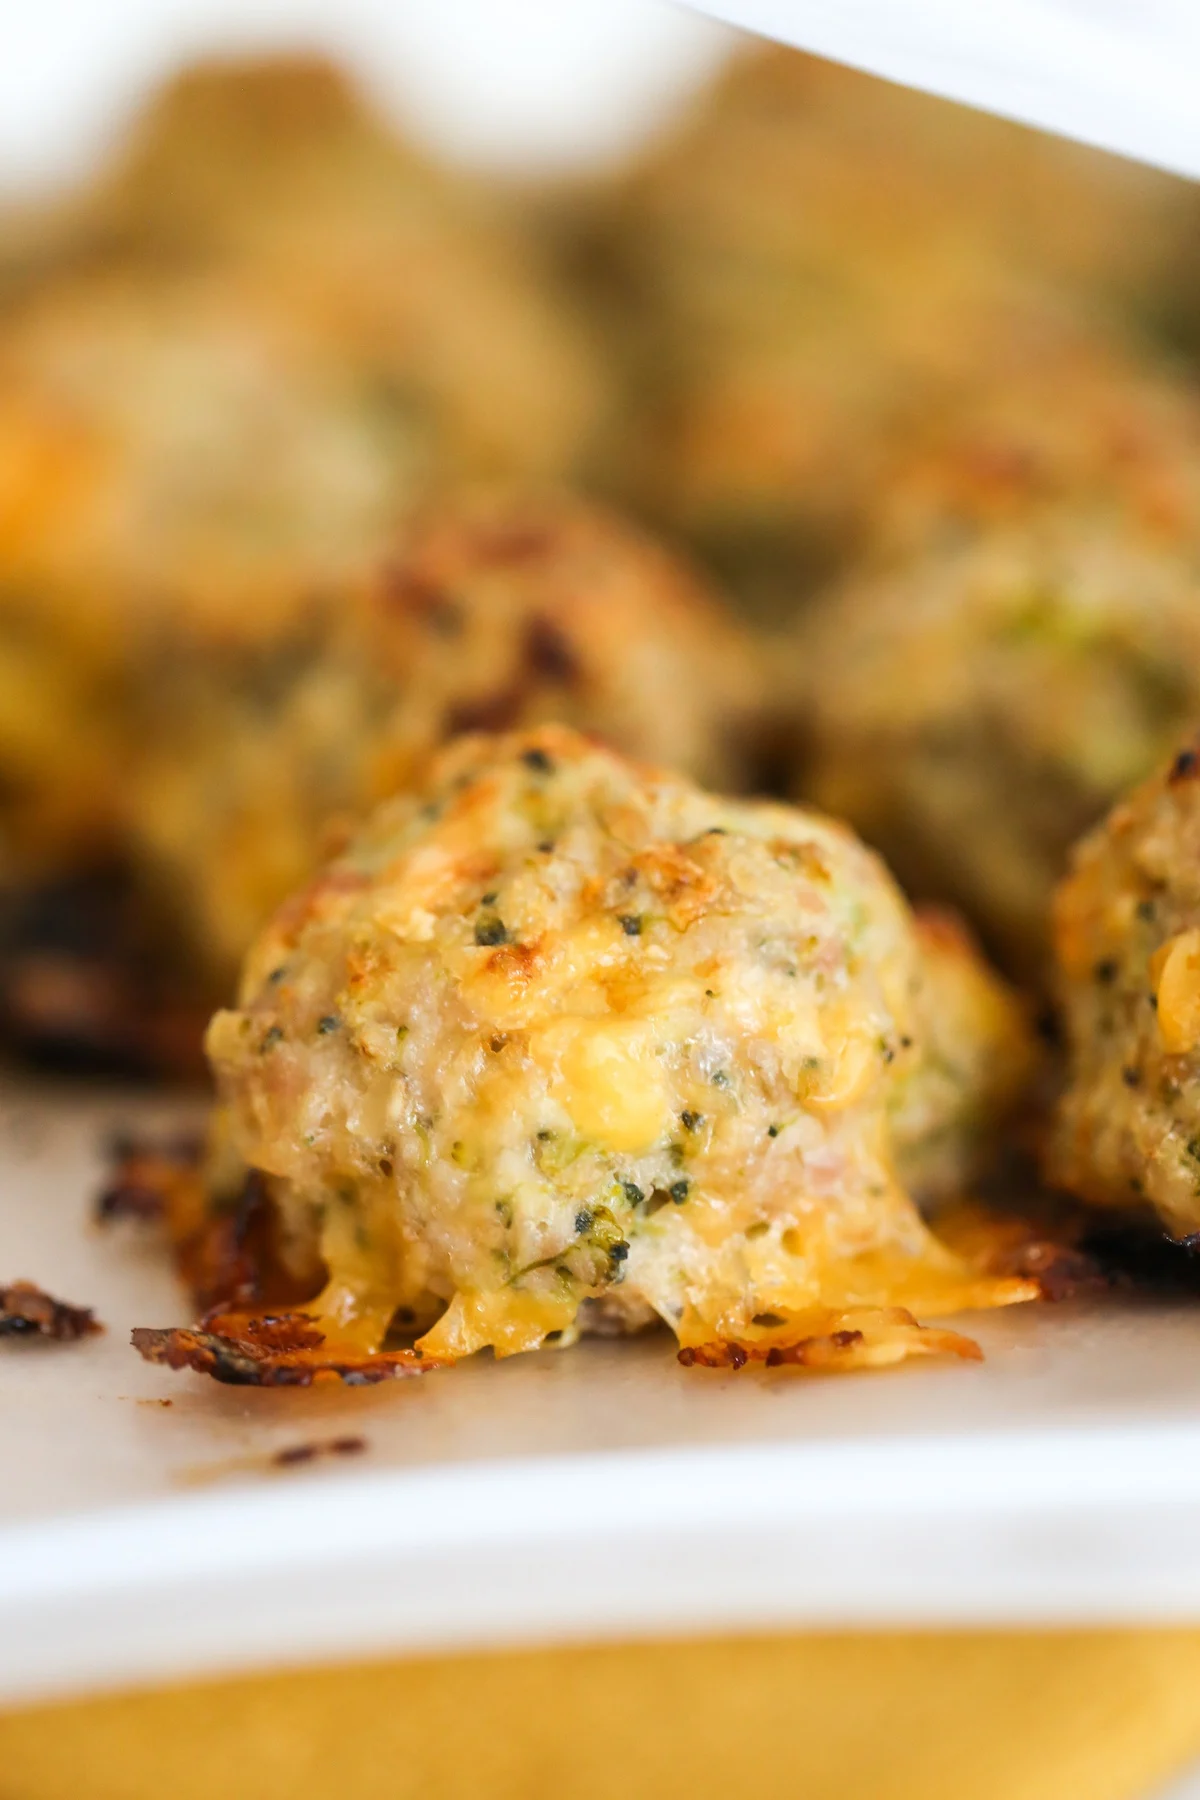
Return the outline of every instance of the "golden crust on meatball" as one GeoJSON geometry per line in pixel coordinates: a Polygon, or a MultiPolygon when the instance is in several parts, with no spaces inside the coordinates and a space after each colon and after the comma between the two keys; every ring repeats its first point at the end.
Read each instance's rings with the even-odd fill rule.
{"type": "Polygon", "coordinates": [[[146,692],[139,760],[131,785],[132,832],[139,863],[169,890],[191,924],[190,937],[222,979],[230,978],[255,931],[319,860],[322,828],[338,815],[360,816],[377,800],[409,784],[434,747],[458,733],[558,720],[576,724],[633,755],[671,764],[704,779],[735,785],[746,777],[761,686],[753,648],[696,574],[641,532],[604,510],[563,493],[481,489],[426,506],[381,556],[367,580],[312,600],[309,613],[264,642],[190,632],[161,635],[146,692]]]}
{"type": "Polygon", "coordinates": [[[1192,742],[1113,810],[1105,822],[1079,845],[1055,899],[1055,933],[1058,981],[1067,1038],[1068,1076],[1053,1130],[1047,1169],[1055,1183],[1095,1205],[1128,1210],[1154,1209],[1172,1237],[1186,1238],[1200,1229],[1200,744],[1192,742]]]}
{"type": "MultiPolygon", "coordinates": [[[[899,1180],[894,1123],[927,1053],[923,949],[905,904],[878,861],[838,824],[779,805],[716,799],[682,779],[633,766],[560,726],[530,733],[461,739],[438,757],[420,791],[384,804],[343,854],[280,910],[245,962],[238,1008],[216,1016],[207,1043],[232,1141],[243,1162],[266,1175],[295,1267],[325,1267],[328,1285],[307,1312],[335,1323],[339,1341],[377,1346],[398,1314],[416,1323],[422,1355],[452,1360],[489,1345],[503,1355],[574,1337],[583,1328],[630,1330],[663,1318],[685,1345],[785,1346],[873,1309],[909,1304],[933,1314],[1030,1296],[1028,1283],[982,1279],[936,1241],[899,1180]]],[[[866,1360],[891,1361],[922,1345],[878,1330],[858,1335],[866,1360]]]]}
{"type": "Polygon", "coordinates": [[[1090,510],[1060,506],[1050,514],[985,533],[961,546],[939,546],[851,583],[798,637],[796,659],[811,739],[801,790],[849,821],[884,852],[909,892],[958,904],[1011,963],[1031,974],[1044,972],[1050,896],[1071,844],[1129,784],[1145,775],[1200,706],[1200,587],[1192,562],[1177,546],[1090,510]]]}

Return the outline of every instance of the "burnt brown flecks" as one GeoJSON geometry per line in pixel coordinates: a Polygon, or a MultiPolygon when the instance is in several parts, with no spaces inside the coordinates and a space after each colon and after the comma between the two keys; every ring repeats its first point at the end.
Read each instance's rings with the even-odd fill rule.
{"type": "Polygon", "coordinates": [[[515,520],[510,523],[494,522],[478,527],[473,534],[475,546],[484,563],[509,564],[522,564],[545,559],[556,546],[556,533],[550,525],[533,521],[523,522],[515,520]]]}
{"type": "Polygon", "coordinates": [[[199,1165],[203,1148],[201,1139],[193,1134],[182,1134],[158,1140],[120,1132],[109,1141],[108,1154],[112,1172],[108,1181],[96,1198],[95,1217],[102,1224],[125,1218],[157,1222],[165,1216],[167,1191],[181,1171],[194,1171],[199,1165]]]}
{"type": "Polygon", "coordinates": [[[364,1453],[368,1447],[366,1439],[359,1435],[343,1435],[327,1440],[308,1441],[285,1446],[274,1453],[271,1460],[275,1466],[283,1468],[305,1465],[323,1457],[346,1457],[364,1453]]]}
{"type": "Polygon", "coordinates": [[[439,635],[449,637],[457,635],[463,627],[462,607],[442,585],[401,565],[387,571],[383,583],[384,602],[390,607],[408,613],[439,635]]]}
{"type": "Polygon", "coordinates": [[[6,1286],[0,1285],[0,1337],[36,1337],[59,1342],[71,1342],[104,1330],[90,1308],[75,1306],[57,1299],[30,1282],[17,1281],[6,1286]]]}
{"type": "Polygon", "coordinates": [[[309,1314],[299,1312],[250,1316],[236,1314],[210,1315],[199,1328],[160,1329],[136,1328],[130,1342],[146,1360],[176,1370],[190,1368],[229,1385],[307,1387],[321,1379],[339,1379],[348,1386],[369,1385],[402,1376],[426,1373],[442,1365],[413,1348],[369,1353],[329,1345],[309,1314]]]}
{"type": "Polygon", "coordinates": [[[1200,750],[1191,746],[1178,754],[1172,766],[1168,779],[1172,785],[1196,778],[1200,771],[1200,750]]]}
{"type": "Polygon", "coordinates": [[[577,654],[563,631],[552,621],[543,617],[534,617],[528,624],[525,637],[524,656],[527,666],[539,678],[566,687],[578,686],[582,676],[582,670],[577,654]]]}

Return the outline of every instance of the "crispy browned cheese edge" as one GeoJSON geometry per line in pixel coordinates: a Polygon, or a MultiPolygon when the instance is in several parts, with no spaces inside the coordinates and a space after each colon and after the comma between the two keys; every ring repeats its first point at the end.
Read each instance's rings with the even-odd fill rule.
{"type": "Polygon", "coordinates": [[[415,1349],[355,1353],[352,1349],[329,1344],[310,1316],[301,1312],[259,1315],[218,1315],[197,1328],[134,1328],[130,1341],[145,1360],[176,1370],[189,1368],[229,1385],[272,1387],[307,1387],[320,1380],[337,1379],[350,1386],[372,1385],[388,1379],[423,1374],[445,1365],[415,1349]]]}
{"type": "Polygon", "coordinates": [[[829,1372],[878,1367],[917,1355],[954,1355],[966,1360],[982,1360],[982,1352],[974,1340],[950,1329],[922,1326],[906,1308],[857,1309],[851,1316],[861,1323],[840,1325],[837,1315],[831,1315],[828,1328],[792,1342],[753,1342],[719,1341],[679,1349],[678,1360],[685,1367],[740,1370],[753,1362],[771,1368],[787,1367],[829,1372]]]}
{"type": "Polygon", "coordinates": [[[214,1206],[205,1186],[202,1140],[184,1134],[158,1140],[125,1135],[113,1142],[111,1175],[95,1202],[95,1218],[104,1226],[125,1218],[163,1226],[181,1279],[189,1289],[198,1312],[204,1314],[216,1307],[253,1309],[259,1305],[291,1305],[310,1296],[295,1290],[276,1252],[273,1215],[266,1183],[258,1171],[250,1171],[230,1206],[214,1206]]]}
{"type": "MultiPolygon", "coordinates": [[[[937,1222],[937,1234],[977,1275],[1031,1281],[1043,1301],[1059,1302],[1108,1290],[1129,1278],[1094,1254],[1085,1241],[1094,1221],[1085,1209],[1063,1206],[1042,1209],[1033,1217],[970,1203],[942,1213],[937,1222]]],[[[751,1364],[832,1372],[881,1367],[917,1356],[948,1355],[982,1361],[982,1352],[975,1340],[951,1329],[923,1325],[903,1307],[877,1307],[829,1317],[822,1329],[790,1342],[767,1338],[752,1342],[725,1340],[681,1347],[677,1360],[686,1367],[739,1370],[751,1364]]]]}
{"type": "Polygon", "coordinates": [[[36,1337],[61,1342],[72,1342],[104,1330],[91,1308],[76,1306],[53,1297],[31,1282],[19,1280],[7,1285],[0,1285],[0,1337],[36,1337]]]}
{"type": "Polygon", "coordinates": [[[113,1174],[96,1202],[96,1217],[106,1223],[126,1216],[163,1225],[179,1272],[203,1317],[196,1327],[134,1329],[131,1343],[146,1360],[177,1370],[190,1368],[227,1384],[251,1386],[307,1386],[325,1378],[359,1386],[427,1371],[441,1365],[416,1349],[364,1351],[351,1344],[329,1342],[313,1316],[297,1309],[310,1295],[296,1292],[276,1252],[269,1192],[261,1174],[250,1171],[232,1207],[214,1208],[204,1188],[202,1143],[186,1136],[156,1141],[126,1137],[113,1143],[113,1174]]]}
{"type": "Polygon", "coordinates": [[[1097,1222],[1088,1209],[1044,1197],[1026,1213],[970,1202],[946,1209],[937,1217],[936,1230],[940,1241],[980,1272],[998,1278],[1011,1277],[1035,1282],[1043,1300],[1055,1303],[1106,1290],[1118,1280],[1118,1270],[1099,1257],[1089,1240],[1097,1222]]]}
{"type": "MultiPolygon", "coordinates": [[[[263,1177],[251,1170],[233,1206],[216,1211],[205,1196],[200,1140],[180,1136],[156,1142],[126,1138],[113,1144],[114,1173],[97,1203],[97,1217],[106,1221],[129,1216],[163,1222],[178,1266],[203,1317],[196,1327],[135,1330],[131,1341],[145,1359],[173,1369],[194,1369],[227,1384],[304,1387],[325,1379],[365,1385],[446,1365],[409,1348],[371,1352],[326,1341],[317,1321],[300,1309],[311,1296],[291,1290],[275,1251],[269,1195],[263,1177]]],[[[1091,1217],[1075,1208],[1033,1218],[979,1206],[963,1206],[938,1219],[938,1234],[979,1273],[1032,1281],[1044,1300],[1059,1301],[1107,1289],[1120,1277],[1094,1257],[1084,1243],[1091,1217]]],[[[686,1367],[737,1370],[752,1364],[832,1372],[879,1367],[915,1356],[948,1355],[976,1361],[983,1354],[973,1339],[946,1328],[921,1325],[907,1310],[895,1307],[830,1316],[821,1329],[794,1341],[718,1341],[681,1347],[678,1360],[686,1367]]]]}

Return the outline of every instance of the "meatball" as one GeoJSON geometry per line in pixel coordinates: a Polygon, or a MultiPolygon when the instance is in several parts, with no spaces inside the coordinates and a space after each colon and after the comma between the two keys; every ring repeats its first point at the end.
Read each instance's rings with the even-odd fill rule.
{"type": "Polygon", "coordinates": [[[956,914],[945,909],[924,907],[914,913],[924,975],[919,994],[921,1056],[915,1070],[892,1104],[892,1128],[902,1180],[928,1211],[962,1199],[973,1181],[993,1171],[1005,1124],[1017,1116],[1039,1070],[1029,1014],[982,957],[971,933],[956,914]]]}
{"type": "Polygon", "coordinates": [[[896,447],[922,428],[929,412],[986,368],[1001,379],[1035,369],[1092,329],[1086,304],[1058,293],[1062,265],[1089,261],[1082,243],[1112,193],[1114,234],[1126,267],[1154,214],[1141,189],[1158,190],[1159,178],[801,55],[773,50],[737,64],[687,124],[628,178],[601,229],[622,299],[610,327],[632,370],[625,429],[614,440],[612,477],[656,515],[690,536],[749,600],[770,616],[786,617],[826,571],[856,551],[896,447]]]}
{"type": "Polygon", "coordinates": [[[311,589],[347,574],[380,548],[409,474],[412,452],[362,370],[348,365],[326,333],[280,309],[250,280],[224,277],[144,283],[103,277],[49,298],[9,333],[0,358],[0,684],[14,701],[0,709],[1,812],[20,846],[70,864],[96,836],[112,840],[125,799],[126,727],[138,640],[192,616],[224,615],[266,635],[306,604],[311,589]]]}
{"type": "Polygon", "coordinates": [[[193,257],[304,236],[314,250],[324,227],[368,226],[425,199],[425,191],[445,178],[411,147],[400,141],[341,69],[317,54],[301,53],[242,57],[223,56],[191,62],[147,98],[107,166],[77,200],[77,227],[113,253],[193,257]]]}
{"type": "MultiPolygon", "coordinates": [[[[438,756],[419,790],[382,805],[345,852],[279,910],[246,959],[238,1008],[215,1016],[207,1044],[233,1146],[268,1182],[296,1268],[325,1267],[329,1285],[306,1310],[362,1343],[379,1344],[398,1309],[421,1330],[422,1353],[451,1360],[489,1345],[503,1355],[573,1338],[581,1329],[630,1330],[662,1318],[686,1345],[787,1343],[845,1321],[865,1360],[890,1361],[913,1347],[856,1321],[898,1301],[935,1313],[1029,1296],[1028,1284],[980,1279],[934,1238],[902,1182],[906,1162],[922,1163],[920,1137],[948,1123],[938,1107],[984,1104],[985,1096],[919,1087],[931,1048],[926,960],[909,911],[879,861],[838,824],[776,804],[717,799],[677,777],[635,766],[560,726],[458,741],[438,756]]],[[[995,1027],[970,1001],[956,1015],[972,1029],[995,1027]]]]}
{"type": "Polygon", "coordinates": [[[147,635],[257,633],[264,640],[300,631],[316,597],[358,578],[382,556],[396,521],[432,485],[459,477],[556,479],[580,459],[595,419],[600,389],[591,354],[536,262],[526,234],[471,187],[426,165],[371,115],[341,78],[322,64],[284,62],[202,68],[183,77],[149,111],[126,154],[73,209],[77,245],[9,304],[0,356],[0,827],[15,856],[75,865],[81,845],[111,841],[131,753],[120,728],[143,679],[147,635]]]}
{"type": "Polygon", "coordinates": [[[459,732],[563,720],[594,732],[621,749],[729,786],[746,780],[761,685],[752,646],[689,567],[614,515],[565,493],[481,489],[446,498],[420,512],[361,582],[314,601],[290,628],[264,636],[256,619],[217,635],[196,629],[156,641],[144,671],[144,722],[130,790],[131,830],[138,865],[172,900],[224,997],[242,954],[270,912],[316,866],[323,827],[332,816],[361,814],[378,798],[408,784],[433,747],[459,732]]]}
{"type": "Polygon", "coordinates": [[[954,901],[1010,965],[1035,978],[1046,970],[1050,896],[1071,844],[1127,786],[1147,773],[1200,706],[1200,582],[1194,560],[1176,544],[1092,509],[1062,506],[950,546],[939,545],[850,584],[798,639],[796,661],[810,739],[802,764],[801,790],[848,820],[885,854],[910,893],[954,901]]]}
{"type": "Polygon", "coordinates": [[[112,155],[79,186],[38,202],[11,200],[0,214],[0,302],[20,298],[37,286],[83,269],[126,263],[198,262],[215,253],[304,233],[312,243],[323,227],[400,203],[407,190],[429,181],[429,166],[396,140],[335,66],[312,54],[206,60],[190,65],[149,96],[112,155]]]}
{"type": "Polygon", "coordinates": [[[481,473],[561,471],[580,456],[600,402],[601,379],[582,331],[575,328],[535,237],[501,192],[435,165],[397,136],[339,70],[318,58],[299,56],[200,63],[186,70],[153,99],[131,132],[128,144],[85,203],[88,215],[134,268],[252,264],[279,304],[318,315],[377,380],[375,388],[408,439],[441,465],[481,473]]]}
{"type": "Polygon", "coordinates": [[[359,578],[384,552],[396,521],[429,486],[462,475],[546,478],[569,464],[586,422],[587,404],[566,346],[553,324],[543,331],[538,300],[512,330],[515,294],[498,293],[465,241],[440,261],[436,238],[417,251],[401,239],[395,249],[389,322],[249,262],[184,272],[109,271],[43,292],[10,322],[0,354],[0,822],[21,852],[73,861],[80,843],[111,835],[111,814],[123,797],[122,721],[144,678],[146,639],[198,631],[288,638],[324,593],[359,578]]]}
{"type": "Polygon", "coordinates": [[[1051,1139],[1048,1167],[1053,1182],[1098,1207],[1154,1211],[1172,1237],[1186,1238],[1200,1229],[1200,740],[1194,740],[1127,798],[1077,848],[1055,901],[1055,951],[1068,1055],[1067,1077],[1051,1139]]]}

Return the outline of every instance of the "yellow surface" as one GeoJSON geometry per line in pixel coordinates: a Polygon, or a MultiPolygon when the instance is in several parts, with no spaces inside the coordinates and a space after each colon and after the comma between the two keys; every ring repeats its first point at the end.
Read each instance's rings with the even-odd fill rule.
{"type": "MultiPolygon", "coordinates": [[[[1078,1634],[813,1636],[627,1646],[419,1660],[262,1677],[51,1707],[0,1717],[0,1800],[429,1800],[829,1800],[1142,1800],[1200,1756],[1200,1631],[1078,1634]]],[[[603,1580],[581,1540],[580,1580],[603,1580]]]]}

